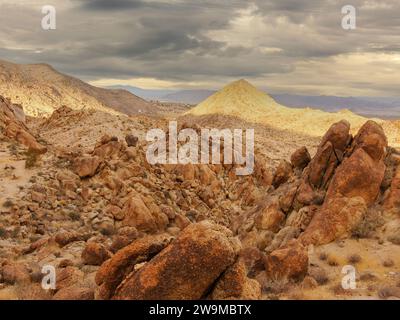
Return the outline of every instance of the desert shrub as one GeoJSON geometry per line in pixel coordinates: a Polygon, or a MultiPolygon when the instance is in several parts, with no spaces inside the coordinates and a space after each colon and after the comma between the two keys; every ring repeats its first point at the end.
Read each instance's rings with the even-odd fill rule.
{"type": "Polygon", "coordinates": [[[10,153],[15,156],[18,155],[18,144],[16,142],[12,142],[8,147],[10,153]]]}
{"type": "Polygon", "coordinates": [[[367,271],[367,272],[362,273],[360,276],[360,280],[363,281],[372,281],[377,279],[377,277],[372,273],[367,271]]]}
{"type": "Polygon", "coordinates": [[[68,213],[70,214],[68,214],[71,220],[75,221],[79,221],[80,219],[80,214],[78,212],[72,211],[70,212],[68,213]]]}
{"type": "Polygon", "coordinates": [[[329,278],[327,274],[324,270],[318,270],[314,272],[312,272],[311,276],[313,277],[318,284],[319,285],[324,285],[328,283],[329,282],[329,278]]]}
{"type": "Polygon", "coordinates": [[[354,254],[350,255],[347,259],[348,263],[353,264],[353,265],[358,263],[361,262],[362,259],[360,255],[356,254],[354,254]]]}
{"type": "Polygon", "coordinates": [[[5,238],[7,233],[7,230],[4,228],[0,226],[0,238],[5,238]]]}
{"type": "Polygon", "coordinates": [[[22,229],[18,226],[16,227],[15,227],[11,233],[11,238],[13,238],[14,239],[19,237],[21,230],[22,229]]]}
{"type": "Polygon", "coordinates": [[[28,149],[28,150],[25,155],[26,157],[25,163],[25,167],[26,169],[30,169],[36,166],[37,162],[39,158],[39,153],[36,151],[32,149],[28,149]]]}
{"type": "Polygon", "coordinates": [[[3,207],[6,208],[10,208],[15,204],[11,201],[13,200],[8,199],[3,203],[3,207]]]}
{"type": "Polygon", "coordinates": [[[100,229],[100,233],[105,236],[110,236],[114,235],[116,231],[115,230],[114,228],[110,228],[104,227],[100,229]]]}
{"type": "Polygon", "coordinates": [[[319,259],[322,261],[326,261],[328,257],[327,253],[323,252],[321,252],[319,256],[319,259]]]}
{"type": "Polygon", "coordinates": [[[387,259],[383,261],[383,266],[389,268],[393,267],[394,265],[394,261],[391,259],[387,259]]]}
{"type": "Polygon", "coordinates": [[[352,236],[356,238],[369,238],[374,231],[383,225],[384,225],[384,220],[382,216],[382,212],[378,210],[374,209],[370,209],[361,221],[352,231],[352,236]]]}

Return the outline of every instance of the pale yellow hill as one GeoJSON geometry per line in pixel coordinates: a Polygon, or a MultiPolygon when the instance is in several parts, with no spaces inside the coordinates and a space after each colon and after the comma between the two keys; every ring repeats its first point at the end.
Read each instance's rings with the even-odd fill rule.
{"type": "Polygon", "coordinates": [[[0,60],[0,95],[9,98],[13,103],[22,105],[26,114],[32,116],[48,116],[56,109],[64,105],[76,110],[91,109],[112,113],[124,113],[130,115],[141,113],[146,114],[151,114],[155,112],[157,108],[150,103],[124,90],[113,90],[94,87],[80,80],[67,75],[62,74],[47,64],[16,64],[6,61],[0,60]]]}
{"type": "MultiPolygon", "coordinates": [[[[331,113],[319,110],[308,108],[289,108],[275,102],[273,98],[256,88],[245,80],[239,80],[228,85],[186,113],[187,115],[200,116],[214,114],[218,114],[237,117],[246,121],[268,125],[280,129],[317,137],[323,135],[333,123],[345,119],[351,123],[352,131],[354,134],[368,119],[355,114],[348,110],[344,110],[336,113],[331,113]]],[[[395,122],[378,119],[373,119],[384,127],[385,131],[388,136],[390,144],[396,147],[400,147],[400,128],[395,122]]]]}

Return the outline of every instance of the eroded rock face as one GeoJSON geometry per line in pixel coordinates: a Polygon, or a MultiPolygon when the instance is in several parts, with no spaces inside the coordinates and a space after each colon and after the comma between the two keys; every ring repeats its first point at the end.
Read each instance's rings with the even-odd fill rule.
{"type": "Polygon", "coordinates": [[[261,287],[259,283],[255,280],[251,279],[247,277],[247,270],[245,264],[240,260],[239,260],[225,272],[217,283],[210,297],[213,300],[256,300],[261,298],[261,287]]]}
{"type": "Polygon", "coordinates": [[[80,177],[82,178],[91,177],[95,175],[101,163],[101,159],[99,157],[95,156],[84,156],[76,159],[75,160],[73,164],[73,169],[76,174],[80,177]]]}
{"type": "Polygon", "coordinates": [[[98,243],[92,242],[88,242],[85,248],[82,253],[82,260],[84,264],[97,266],[101,265],[104,261],[108,260],[112,256],[110,252],[102,245],[98,243]]]}
{"type": "MultiPolygon", "coordinates": [[[[349,234],[351,230],[362,218],[368,207],[374,203],[380,193],[380,188],[384,178],[386,168],[384,160],[386,154],[387,140],[381,127],[373,121],[368,121],[359,131],[354,140],[345,153],[342,161],[338,155],[345,147],[347,127],[344,123],[340,124],[341,129],[334,136],[336,140],[329,141],[311,162],[309,169],[310,174],[324,171],[324,175],[318,174],[314,177],[324,178],[320,180],[315,179],[310,175],[310,194],[315,195],[312,187],[328,185],[322,206],[316,213],[308,228],[300,238],[304,244],[322,244],[331,242],[338,238],[349,234]],[[324,170],[314,171],[313,165],[316,159],[323,159],[322,163],[328,163],[324,170]],[[327,174],[332,177],[329,181],[325,179],[327,174]],[[336,158],[331,161],[333,153],[336,158]]],[[[303,186],[307,183],[303,180],[303,186]]],[[[304,199],[300,195],[300,201],[304,199]]],[[[323,142],[328,139],[324,138],[323,142]]]]}
{"type": "Polygon", "coordinates": [[[373,121],[368,121],[359,131],[353,142],[349,156],[343,162],[336,172],[328,189],[326,198],[329,199],[338,195],[351,198],[361,196],[369,207],[376,199],[380,191],[380,187],[384,177],[386,167],[384,163],[384,158],[386,154],[387,143],[387,139],[381,127],[373,121]]]}
{"type": "Polygon", "coordinates": [[[275,203],[272,204],[263,208],[260,213],[256,216],[255,221],[255,222],[257,229],[262,230],[269,230],[273,232],[275,232],[279,231],[280,227],[281,224],[285,217],[285,216],[281,210],[279,209],[279,205],[275,203]]]}
{"type": "Polygon", "coordinates": [[[119,153],[124,148],[123,144],[116,139],[111,137],[110,137],[108,142],[107,140],[108,136],[104,136],[100,144],[95,147],[92,154],[104,160],[104,159],[117,156],[119,153]]]}
{"type": "Polygon", "coordinates": [[[350,130],[350,124],[346,121],[343,120],[335,124],[330,128],[322,139],[316,154],[308,166],[303,173],[301,182],[296,199],[300,204],[305,205],[318,204],[321,200],[321,196],[327,188],[332,177],[338,165],[339,165],[343,158],[344,153],[351,139],[350,130]]]}
{"type": "Polygon", "coordinates": [[[282,161],[279,165],[277,169],[273,178],[272,184],[276,189],[284,183],[288,181],[292,173],[292,168],[290,163],[286,161],[282,161]]]}
{"type": "Polygon", "coordinates": [[[168,245],[172,239],[171,236],[163,234],[164,235],[151,236],[147,236],[136,241],[135,241],[130,245],[117,252],[112,258],[108,260],[101,266],[96,275],[96,282],[99,286],[98,295],[100,299],[108,299],[112,297],[116,289],[121,283],[134,269],[135,265],[148,261],[168,245]]]}
{"type": "Polygon", "coordinates": [[[273,281],[299,281],[303,279],[307,273],[308,267],[308,255],[307,250],[298,240],[290,240],[285,246],[270,253],[265,259],[265,269],[267,278],[273,281]]]}
{"type": "Polygon", "coordinates": [[[14,105],[8,100],[0,96],[0,129],[4,129],[3,130],[4,135],[26,146],[33,151],[41,154],[46,152],[47,148],[37,142],[36,138],[30,133],[24,122],[25,118],[22,108],[20,106],[14,105]]]}
{"type": "Polygon", "coordinates": [[[218,278],[226,269],[234,263],[241,246],[237,239],[233,237],[231,232],[227,228],[206,221],[188,226],[176,240],[145,265],[136,272],[132,272],[121,284],[117,289],[113,297],[114,299],[153,300],[182,300],[201,299],[205,296],[218,278]]]}
{"type": "Polygon", "coordinates": [[[300,148],[293,153],[291,157],[291,163],[294,168],[302,170],[310,163],[311,159],[311,157],[307,148],[305,147],[301,147],[303,148],[300,148]]]}
{"type": "Polygon", "coordinates": [[[326,195],[327,200],[337,197],[347,197],[349,198],[361,196],[368,206],[375,202],[380,191],[380,186],[383,180],[385,169],[384,161],[375,161],[361,148],[359,148],[348,158],[344,160],[341,166],[337,170],[333,178],[326,195]]]}
{"type": "Polygon", "coordinates": [[[303,244],[311,244],[320,245],[329,243],[341,237],[349,236],[353,228],[361,221],[367,210],[366,204],[363,198],[359,197],[350,198],[340,197],[332,198],[326,201],[320,210],[315,213],[314,217],[304,233],[299,238],[303,244]]]}
{"type": "Polygon", "coordinates": [[[396,209],[400,209],[400,166],[398,166],[395,175],[391,181],[390,190],[387,196],[384,201],[384,205],[385,209],[389,210],[396,209]]]}
{"type": "Polygon", "coordinates": [[[168,218],[156,205],[146,204],[143,198],[139,195],[132,195],[125,204],[123,209],[121,213],[121,217],[123,217],[122,224],[125,226],[134,227],[138,229],[136,230],[147,232],[154,232],[158,230],[164,230],[168,222],[168,218]]]}

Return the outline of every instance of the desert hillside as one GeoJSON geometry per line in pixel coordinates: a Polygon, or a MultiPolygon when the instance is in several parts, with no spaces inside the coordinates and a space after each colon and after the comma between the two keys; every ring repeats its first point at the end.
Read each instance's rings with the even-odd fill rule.
{"type": "MultiPolygon", "coordinates": [[[[210,164],[150,165],[146,158],[145,132],[153,128],[167,128],[169,118],[156,117],[115,115],[95,109],[76,110],[66,107],[59,108],[48,118],[25,118],[21,107],[4,98],[0,100],[0,299],[44,299],[67,300],[118,299],[216,299],[400,299],[400,222],[399,218],[400,152],[388,146],[386,134],[377,122],[367,120],[353,137],[350,122],[342,120],[334,124],[320,138],[278,129],[264,124],[247,122],[235,117],[211,113],[203,116],[178,115],[179,126],[197,130],[215,123],[222,127],[245,128],[255,126],[256,133],[255,169],[251,176],[236,176],[234,165],[210,164]],[[41,286],[43,266],[54,266],[58,280],[55,289],[45,291],[41,286]],[[350,290],[342,287],[343,267],[349,265],[356,269],[357,287],[350,290]]],[[[271,109],[283,108],[266,97],[256,94],[257,101],[270,104],[271,109]]]]}
{"type": "Polygon", "coordinates": [[[0,82],[1,94],[5,97],[9,98],[12,102],[23,105],[26,114],[32,116],[50,115],[55,110],[64,105],[76,110],[85,109],[95,109],[113,113],[136,114],[140,113],[147,114],[151,114],[156,112],[157,108],[150,103],[124,90],[105,89],[92,86],[78,79],[63,74],[46,64],[16,64],[2,60],[0,60],[0,82]]]}
{"type": "MultiPolygon", "coordinates": [[[[186,113],[186,115],[201,116],[216,114],[236,117],[247,122],[267,125],[280,130],[286,130],[290,132],[316,137],[321,137],[329,128],[334,123],[344,119],[350,122],[352,133],[356,133],[367,119],[363,117],[346,110],[335,113],[330,113],[319,110],[308,108],[289,108],[275,102],[273,98],[256,88],[245,80],[239,80],[228,85],[186,113]]],[[[400,127],[398,122],[378,119],[373,119],[383,127],[392,146],[400,146],[400,127]]]]}

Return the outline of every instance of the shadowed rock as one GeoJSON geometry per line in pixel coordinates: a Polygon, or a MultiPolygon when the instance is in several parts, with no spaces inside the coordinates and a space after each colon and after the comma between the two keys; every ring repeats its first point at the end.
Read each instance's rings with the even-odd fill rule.
{"type": "Polygon", "coordinates": [[[149,262],[136,272],[132,272],[121,284],[112,298],[124,300],[182,300],[201,299],[207,295],[215,282],[226,269],[234,263],[241,246],[237,239],[233,237],[231,232],[227,228],[206,221],[188,226],[175,241],[149,262]]]}

